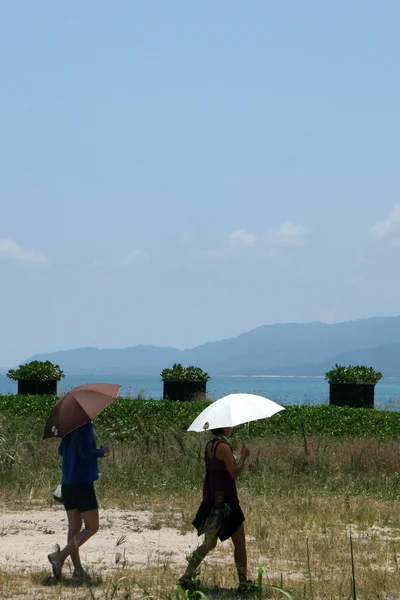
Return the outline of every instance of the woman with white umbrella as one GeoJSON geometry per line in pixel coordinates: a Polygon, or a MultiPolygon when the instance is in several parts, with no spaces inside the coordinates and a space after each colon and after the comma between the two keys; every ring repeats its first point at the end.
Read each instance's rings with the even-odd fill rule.
{"type": "Polygon", "coordinates": [[[232,432],[232,428],[217,428],[212,431],[213,439],[207,443],[205,450],[205,461],[206,473],[204,481],[202,502],[195,518],[192,523],[200,535],[204,534],[204,540],[202,544],[192,555],[185,573],[178,582],[185,590],[191,586],[193,574],[207,554],[216,547],[218,538],[223,542],[231,537],[234,547],[234,555],[239,581],[239,591],[242,592],[248,589],[252,583],[247,580],[247,558],[245,534],[243,524],[245,519],[240,505],[236,485],[236,480],[244,468],[246,460],[251,452],[243,443],[239,460],[236,461],[228,439],[232,432]]]}
{"type": "Polygon", "coordinates": [[[204,534],[204,540],[191,557],[184,575],[180,578],[179,583],[184,589],[189,589],[193,584],[193,575],[206,555],[217,546],[218,537],[223,542],[231,537],[234,547],[234,557],[239,580],[239,593],[243,593],[256,591],[256,585],[247,578],[247,556],[244,526],[244,517],[239,501],[236,484],[236,480],[241,473],[250,454],[250,450],[243,443],[239,460],[235,459],[229,438],[235,425],[271,416],[284,408],[267,399],[249,394],[231,394],[211,404],[197,417],[188,430],[193,431],[211,431],[213,437],[205,446],[205,475],[202,501],[195,518],[192,523],[197,530],[199,536],[204,534]]]}

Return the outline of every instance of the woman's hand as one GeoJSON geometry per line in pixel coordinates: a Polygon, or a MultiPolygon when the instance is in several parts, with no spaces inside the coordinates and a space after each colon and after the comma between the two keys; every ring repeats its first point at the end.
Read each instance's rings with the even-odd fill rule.
{"type": "Polygon", "coordinates": [[[250,449],[248,447],[247,448],[243,442],[241,450],[241,458],[244,460],[249,457],[250,453],[250,449]]]}
{"type": "Polygon", "coordinates": [[[110,451],[109,447],[107,446],[103,446],[104,453],[104,457],[107,457],[105,456],[109,455],[110,451]]]}

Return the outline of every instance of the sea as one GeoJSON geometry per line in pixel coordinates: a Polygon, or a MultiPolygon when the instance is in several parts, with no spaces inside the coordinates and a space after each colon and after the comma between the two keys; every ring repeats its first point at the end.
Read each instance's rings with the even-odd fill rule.
{"type": "MultiPolygon", "coordinates": [[[[207,391],[211,399],[215,400],[227,394],[239,392],[258,394],[285,405],[325,405],[329,403],[329,386],[326,380],[322,377],[258,376],[238,376],[227,377],[212,377],[207,385],[207,391]]],[[[158,377],[139,377],[126,374],[115,377],[110,376],[104,377],[103,381],[121,384],[120,396],[136,398],[139,394],[141,398],[158,400],[162,398],[163,390],[163,385],[158,377]]],[[[400,378],[383,378],[375,387],[375,407],[382,410],[400,410],[400,378]]],[[[61,394],[77,386],[87,383],[102,381],[100,374],[86,374],[68,374],[58,385],[58,393],[61,394]]],[[[8,379],[5,374],[0,374],[0,394],[17,394],[17,383],[8,379]]]]}

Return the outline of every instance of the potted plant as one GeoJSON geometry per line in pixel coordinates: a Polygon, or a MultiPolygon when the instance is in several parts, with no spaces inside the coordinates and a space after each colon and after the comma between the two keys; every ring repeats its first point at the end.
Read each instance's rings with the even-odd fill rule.
{"type": "Polygon", "coordinates": [[[180,364],[175,364],[170,368],[165,369],[160,373],[160,378],[163,382],[163,400],[185,401],[189,401],[206,394],[207,381],[211,378],[208,374],[200,368],[192,366],[184,367],[180,364]]]}
{"type": "Polygon", "coordinates": [[[7,377],[18,382],[18,395],[24,395],[30,394],[35,395],[57,395],[57,382],[64,378],[64,374],[58,365],[55,365],[49,361],[33,361],[21,365],[16,369],[8,370],[7,377]]]}
{"type": "Polygon", "coordinates": [[[375,385],[382,377],[382,373],[375,371],[372,367],[358,366],[341,366],[336,364],[334,368],[326,373],[324,378],[328,380],[330,387],[330,404],[338,406],[367,407],[374,407],[374,397],[375,385]]]}

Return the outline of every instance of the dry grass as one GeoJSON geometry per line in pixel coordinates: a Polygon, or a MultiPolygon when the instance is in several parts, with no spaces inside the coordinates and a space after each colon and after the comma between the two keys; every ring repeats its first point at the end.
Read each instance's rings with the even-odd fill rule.
{"type": "MultiPolygon", "coordinates": [[[[400,519],[399,512],[400,442],[372,440],[328,440],[313,438],[280,439],[250,441],[255,471],[244,473],[240,483],[241,500],[246,516],[250,571],[255,577],[259,566],[265,567],[271,583],[289,588],[297,599],[342,600],[351,597],[351,568],[349,534],[352,529],[357,599],[400,599],[400,519]]],[[[139,438],[132,443],[115,445],[111,456],[103,464],[98,493],[102,506],[128,509],[151,508],[154,514],[149,527],[160,529],[171,523],[187,532],[200,500],[203,469],[203,438],[196,436],[171,433],[139,438]]],[[[182,569],[166,555],[162,561],[141,568],[126,564],[125,569],[106,574],[101,584],[91,589],[73,590],[65,586],[43,586],[41,574],[0,572],[0,598],[112,598],[114,582],[124,576],[113,598],[137,598],[149,591],[159,598],[172,596],[175,582],[182,569]]],[[[15,443],[10,440],[6,443],[11,458],[4,468],[0,465],[0,502],[4,508],[51,506],[51,491],[59,481],[59,469],[55,446],[44,442],[15,443]]],[[[221,546],[206,561],[201,571],[201,578],[208,595],[215,596],[214,584],[229,590],[236,582],[230,543],[221,546]]]]}
{"type": "MultiPolygon", "coordinates": [[[[349,538],[350,526],[353,534],[354,557],[358,599],[398,599],[400,587],[400,519],[397,502],[361,497],[333,498],[309,496],[300,497],[268,497],[255,499],[245,495],[242,501],[246,514],[250,574],[256,578],[259,565],[265,567],[270,583],[283,586],[293,592],[295,598],[342,600],[350,597],[351,569],[349,538]],[[307,539],[309,544],[310,572],[307,563],[307,539]]],[[[59,598],[90,598],[111,598],[114,583],[122,577],[121,590],[114,598],[139,598],[149,591],[158,598],[173,596],[175,583],[182,570],[167,554],[144,567],[135,567],[126,562],[124,569],[103,573],[103,579],[92,590],[82,589],[77,590],[65,585],[55,586],[42,585],[48,573],[19,574],[0,572],[0,597],[59,598]]],[[[225,596],[236,584],[236,578],[230,542],[220,545],[206,560],[199,575],[208,596],[215,596],[215,585],[225,591],[225,596]]],[[[198,496],[176,499],[175,511],[181,514],[180,529],[185,531],[198,503],[198,496]]],[[[166,504],[164,513],[160,504],[154,518],[159,527],[170,523],[170,509],[166,504]]],[[[275,598],[282,597],[277,592],[275,598]]]]}

